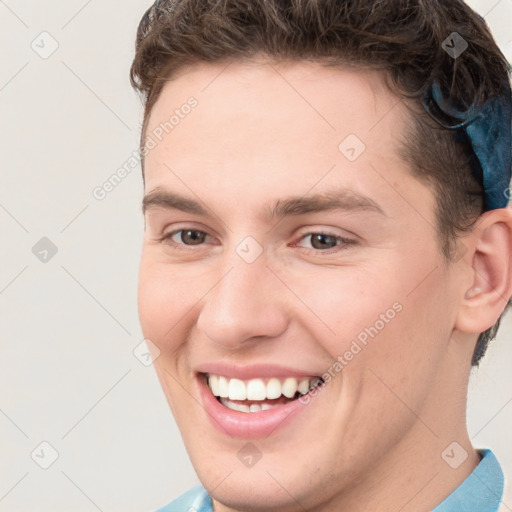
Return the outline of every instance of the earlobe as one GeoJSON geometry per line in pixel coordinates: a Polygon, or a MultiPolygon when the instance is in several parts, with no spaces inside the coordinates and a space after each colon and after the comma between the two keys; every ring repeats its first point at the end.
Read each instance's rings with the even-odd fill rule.
{"type": "Polygon", "coordinates": [[[487,212],[482,215],[473,233],[474,241],[472,255],[471,271],[472,281],[467,289],[463,290],[464,295],[455,326],[459,331],[474,333],[481,333],[494,325],[504,310],[512,294],[512,210],[505,208],[487,212]]]}

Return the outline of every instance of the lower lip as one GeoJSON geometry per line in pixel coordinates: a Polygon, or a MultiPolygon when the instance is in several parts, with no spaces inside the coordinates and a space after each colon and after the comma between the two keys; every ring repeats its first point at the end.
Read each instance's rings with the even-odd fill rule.
{"type": "Polygon", "coordinates": [[[199,388],[202,401],[210,420],[217,429],[226,434],[232,437],[247,438],[258,438],[267,437],[277,430],[283,427],[297,414],[310,404],[310,402],[304,403],[297,399],[285,404],[277,406],[271,409],[250,413],[246,413],[232,410],[222,405],[212,393],[205,381],[204,377],[198,375],[199,388]]]}

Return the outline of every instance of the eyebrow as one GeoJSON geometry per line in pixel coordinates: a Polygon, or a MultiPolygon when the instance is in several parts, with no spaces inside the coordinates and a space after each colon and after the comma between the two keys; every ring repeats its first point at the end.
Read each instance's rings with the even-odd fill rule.
{"type": "MultiPolygon", "coordinates": [[[[309,213],[316,213],[331,210],[358,211],[370,211],[386,216],[383,210],[373,199],[358,192],[348,189],[340,189],[312,195],[291,197],[277,200],[265,210],[263,217],[269,221],[278,218],[283,218],[289,216],[297,216],[309,213]]],[[[146,195],[142,203],[142,208],[144,215],[149,209],[157,208],[174,209],[188,213],[207,216],[210,212],[201,202],[158,187],[146,195]]]]}

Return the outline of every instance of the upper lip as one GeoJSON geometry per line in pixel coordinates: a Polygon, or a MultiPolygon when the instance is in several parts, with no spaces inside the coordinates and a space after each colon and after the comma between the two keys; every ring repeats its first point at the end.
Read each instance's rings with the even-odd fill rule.
{"type": "Polygon", "coordinates": [[[304,370],[272,364],[267,364],[263,363],[247,365],[239,365],[222,362],[213,362],[199,365],[194,369],[198,373],[202,373],[211,374],[244,380],[256,378],[287,377],[318,377],[322,374],[304,370]]]}

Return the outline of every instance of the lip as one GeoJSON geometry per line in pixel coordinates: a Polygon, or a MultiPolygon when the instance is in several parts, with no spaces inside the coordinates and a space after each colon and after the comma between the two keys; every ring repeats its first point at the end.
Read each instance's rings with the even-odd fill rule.
{"type": "Polygon", "coordinates": [[[275,377],[279,378],[292,377],[320,377],[323,372],[313,373],[277,365],[266,364],[238,365],[222,363],[209,363],[200,365],[194,370],[198,373],[204,373],[211,374],[244,380],[256,378],[266,378],[275,377]]]}
{"type": "MultiPolygon", "coordinates": [[[[274,432],[283,428],[307,407],[312,406],[312,402],[317,400],[318,396],[313,397],[306,403],[297,399],[290,402],[268,410],[251,413],[247,413],[231,410],[220,403],[212,393],[206,382],[205,374],[196,374],[201,400],[209,420],[218,431],[231,437],[252,439],[269,437],[274,432]]],[[[249,378],[246,373],[242,372],[231,376],[237,378],[249,378]]],[[[311,374],[296,374],[298,376],[307,376],[311,374]]],[[[278,376],[275,372],[270,376],[278,376]]],[[[258,376],[264,376],[260,372],[258,376]]],[[[288,372],[287,376],[293,376],[288,372]]]]}

